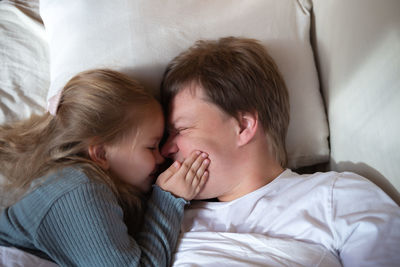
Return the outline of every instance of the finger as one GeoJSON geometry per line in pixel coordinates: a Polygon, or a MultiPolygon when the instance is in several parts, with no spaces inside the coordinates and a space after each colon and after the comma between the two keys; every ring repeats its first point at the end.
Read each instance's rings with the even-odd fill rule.
{"type": "MultiPolygon", "coordinates": [[[[191,182],[191,184],[192,188],[196,188],[198,185],[200,181],[200,177],[194,176],[191,182]]],[[[190,180],[186,180],[189,182],[190,184],[190,180]]]]}
{"type": "Polygon", "coordinates": [[[186,177],[187,172],[189,171],[194,161],[198,158],[201,153],[200,151],[193,151],[190,156],[184,160],[184,161],[178,172],[178,173],[184,177],[186,177]]]}
{"type": "Polygon", "coordinates": [[[196,175],[197,177],[201,178],[204,173],[207,169],[209,165],[210,161],[210,160],[206,158],[206,159],[203,160],[201,165],[198,169],[196,175]]]}
{"type": "Polygon", "coordinates": [[[179,170],[180,166],[181,165],[179,161],[175,161],[165,172],[169,173],[168,174],[168,178],[169,177],[173,175],[179,170]]]}
{"type": "Polygon", "coordinates": [[[206,159],[209,156],[205,153],[201,153],[192,164],[185,177],[189,182],[196,177],[199,178],[202,176],[203,173],[201,173],[201,175],[197,175],[198,170],[201,168],[202,164],[206,159]]]}
{"type": "Polygon", "coordinates": [[[170,170],[172,171],[170,172],[176,173],[179,169],[181,165],[182,164],[178,161],[176,161],[167,169],[170,170]]]}
{"type": "Polygon", "coordinates": [[[209,172],[207,171],[205,171],[201,178],[200,177],[199,182],[196,189],[195,190],[195,195],[197,195],[203,188],[208,179],[209,176],[209,172]]]}
{"type": "Polygon", "coordinates": [[[165,182],[167,180],[171,177],[176,173],[178,172],[181,165],[182,164],[178,161],[175,161],[169,168],[159,175],[158,180],[157,178],[157,182],[159,179],[165,182]]]}
{"type": "MultiPolygon", "coordinates": [[[[194,173],[195,168],[191,168],[187,175],[186,180],[187,180],[189,184],[191,180],[192,184],[193,189],[194,188],[199,184],[201,179],[209,164],[210,160],[206,158],[202,157],[202,159],[198,159],[195,161],[199,160],[200,164],[200,165],[198,168],[196,173],[194,173]]],[[[193,166],[194,166],[196,162],[192,165],[193,166]]]]}

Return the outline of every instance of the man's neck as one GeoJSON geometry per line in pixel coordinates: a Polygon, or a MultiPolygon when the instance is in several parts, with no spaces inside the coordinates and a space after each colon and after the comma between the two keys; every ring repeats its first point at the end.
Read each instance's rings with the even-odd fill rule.
{"type": "Polygon", "coordinates": [[[264,154],[258,154],[258,156],[253,158],[247,157],[247,160],[242,159],[240,164],[238,163],[239,168],[235,168],[235,172],[232,178],[238,181],[233,188],[226,193],[218,197],[218,200],[223,202],[230,201],[234,200],[252,192],[266,185],[272,181],[276,178],[285,170],[277,161],[273,159],[268,155],[264,154]]]}

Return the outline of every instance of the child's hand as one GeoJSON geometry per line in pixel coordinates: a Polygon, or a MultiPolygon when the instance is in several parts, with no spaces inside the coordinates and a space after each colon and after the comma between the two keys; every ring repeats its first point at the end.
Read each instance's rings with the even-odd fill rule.
{"type": "Polygon", "coordinates": [[[194,151],[182,164],[176,161],[165,171],[159,175],[157,179],[156,184],[164,190],[169,192],[178,197],[182,197],[186,200],[192,200],[200,191],[203,187],[207,179],[208,175],[207,169],[210,162],[206,153],[202,153],[199,151],[194,151]]]}

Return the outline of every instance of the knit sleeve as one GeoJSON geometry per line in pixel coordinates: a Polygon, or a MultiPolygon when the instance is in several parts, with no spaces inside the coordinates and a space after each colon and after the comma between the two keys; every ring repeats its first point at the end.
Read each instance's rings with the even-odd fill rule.
{"type": "Polygon", "coordinates": [[[149,201],[149,207],[144,219],[144,227],[137,240],[128,235],[128,230],[123,220],[123,212],[115,196],[107,186],[91,183],[86,183],[60,197],[51,207],[41,223],[33,239],[37,242],[36,246],[47,254],[57,263],[62,266],[167,266],[171,260],[171,255],[176,244],[183,212],[185,201],[174,197],[170,194],[156,187],[149,201]]]}
{"type": "Polygon", "coordinates": [[[147,246],[143,246],[143,251],[149,254],[153,251],[165,251],[165,261],[160,265],[160,263],[156,257],[142,257],[141,260],[143,266],[170,266],[172,259],[172,253],[174,252],[178,237],[181,223],[183,218],[184,205],[188,203],[183,198],[175,198],[171,193],[163,191],[161,188],[155,185],[153,188],[153,193],[148,204],[147,211],[146,211],[143,225],[144,229],[139,234],[138,240],[142,244],[147,244],[147,246]]]}

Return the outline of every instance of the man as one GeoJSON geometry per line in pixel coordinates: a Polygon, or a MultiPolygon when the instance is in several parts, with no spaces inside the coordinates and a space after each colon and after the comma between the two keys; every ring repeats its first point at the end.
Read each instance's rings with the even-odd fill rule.
{"type": "Polygon", "coordinates": [[[334,254],[346,266],[392,266],[398,264],[400,251],[400,208],[379,188],[364,178],[352,173],[318,173],[311,175],[299,175],[284,167],[287,161],[285,141],[289,120],[289,106],[288,93],[281,75],[272,59],[256,40],[230,37],[212,41],[200,41],[171,61],[165,72],[161,88],[162,101],[168,116],[169,137],[162,148],[162,155],[182,162],[194,149],[206,152],[212,163],[209,167],[209,180],[196,199],[218,198],[219,203],[203,202],[187,210],[183,224],[183,231],[209,231],[255,233],[263,234],[273,237],[284,237],[322,245],[334,254]]]}

